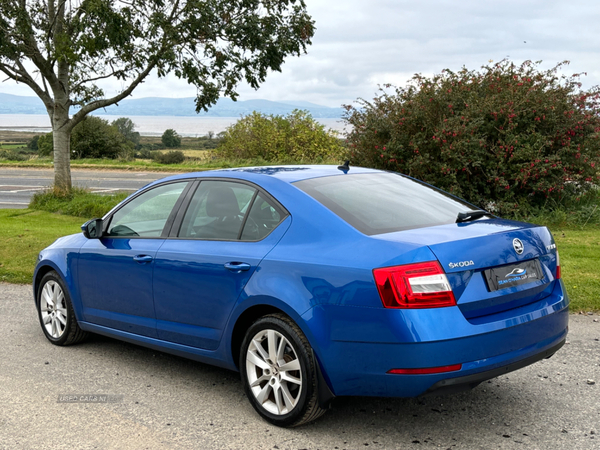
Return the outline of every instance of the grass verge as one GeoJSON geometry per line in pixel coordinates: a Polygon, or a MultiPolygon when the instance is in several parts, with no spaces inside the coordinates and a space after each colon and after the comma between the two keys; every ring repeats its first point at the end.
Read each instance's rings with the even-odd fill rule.
{"type": "Polygon", "coordinates": [[[600,227],[595,226],[583,228],[565,228],[559,229],[551,228],[559,252],[562,276],[564,282],[571,301],[571,311],[600,311],[600,272],[598,267],[600,262],[600,227]]]}
{"type": "MultiPolygon", "coordinates": [[[[50,213],[45,211],[23,210],[8,210],[0,210],[0,281],[15,283],[30,283],[38,252],[61,236],[79,232],[79,227],[83,222],[83,218],[50,213]]],[[[563,279],[571,300],[571,311],[600,311],[600,273],[598,269],[600,250],[600,227],[595,226],[583,228],[553,228],[552,231],[559,249],[563,279]]],[[[85,218],[103,214],[93,214],[85,218]]]]}
{"type": "Polygon", "coordinates": [[[57,194],[52,190],[43,191],[34,194],[29,206],[30,209],[81,217],[89,219],[103,216],[115,206],[127,197],[128,193],[118,193],[110,195],[100,195],[91,193],[85,189],[74,187],[68,195],[61,195],[57,194]]]}
{"type": "Polygon", "coordinates": [[[34,269],[39,251],[51,244],[59,237],[80,231],[80,226],[83,222],[82,218],[56,214],[43,211],[0,209],[0,281],[14,283],[31,283],[34,269]]]}

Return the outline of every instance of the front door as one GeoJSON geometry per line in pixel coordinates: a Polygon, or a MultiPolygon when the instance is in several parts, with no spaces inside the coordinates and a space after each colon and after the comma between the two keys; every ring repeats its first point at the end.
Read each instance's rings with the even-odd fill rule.
{"type": "Polygon", "coordinates": [[[144,336],[157,337],[152,287],[154,259],[158,250],[165,241],[164,236],[166,225],[171,222],[175,207],[188,182],[184,181],[161,185],[144,192],[125,204],[106,220],[104,237],[100,239],[89,239],[79,252],[78,274],[84,319],[88,322],[144,336]]]}

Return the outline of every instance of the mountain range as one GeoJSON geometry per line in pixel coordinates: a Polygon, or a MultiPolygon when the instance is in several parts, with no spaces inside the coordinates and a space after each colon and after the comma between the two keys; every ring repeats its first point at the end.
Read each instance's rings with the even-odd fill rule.
{"type": "MultiPolygon", "coordinates": [[[[282,115],[290,113],[295,109],[307,110],[315,118],[340,118],[344,110],[340,108],[333,108],[303,101],[281,101],[277,102],[266,100],[258,100],[236,101],[226,98],[222,98],[206,112],[196,114],[194,98],[174,98],[149,97],[137,99],[125,99],[117,105],[112,105],[104,109],[96,111],[96,114],[103,114],[121,116],[191,116],[220,117],[237,117],[256,111],[266,114],[275,114],[282,115]]],[[[20,96],[0,93],[0,114],[47,114],[42,102],[38,97],[28,96],[20,96]]]]}

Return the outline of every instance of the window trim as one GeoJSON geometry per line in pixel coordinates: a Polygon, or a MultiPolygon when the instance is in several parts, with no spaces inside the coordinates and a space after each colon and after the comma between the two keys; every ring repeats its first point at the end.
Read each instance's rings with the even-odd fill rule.
{"type": "Polygon", "coordinates": [[[169,235],[167,230],[171,230],[173,223],[180,208],[184,200],[187,196],[192,186],[197,179],[195,178],[184,178],[182,179],[172,180],[165,182],[156,184],[135,193],[108,213],[103,220],[103,234],[102,239],[164,239],[169,235]],[[115,236],[103,235],[106,233],[115,214],[132,201],[140,196],[157,188],[171,184],[181,183],[186,182],[187,184],[174,205],[164,225],[160,236],[154,236],[150,237],[146,236],[115,236]]]}
{"type": "Polygon", "coordinates": [[[204,177],[196,179],[197,185],[186,194],[185,202],[180,207],[166,239],[189,240],[197,241],[248,242],[260,242],[268,237],[284,222],[287,217],[291,215],[287,209],[276,199],[262,187],[252,182],[243,179],[219,177],[204,177]],[[256,191],[245,214],[237,239],[204,238],[184,237],[179,236],[185,215],[186,215],[194,195],[203,181],[214,181],[244,184],[255,189],[256,191]],[[241,239],[246,221],[258,194],[261,194],[274,205],[275,208],[280,215],[281,219],[277,226],[261,239],[251,240],[241,239]]]}

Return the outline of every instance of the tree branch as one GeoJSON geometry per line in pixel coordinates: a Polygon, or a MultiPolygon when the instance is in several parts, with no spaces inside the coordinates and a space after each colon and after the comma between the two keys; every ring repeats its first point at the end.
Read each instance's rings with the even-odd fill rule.
{"type": "Polygon", "coordinates": [[[156,65],[156,61],[152,61],[144,71],[140,73],[127,89],[115,96],[109,99],[98,100],[91,102],[80,109],[72,118],[69,125],[71,129],[85,118],[86,115],[93,111],[116,103],[129,96],[133,91],[148,75],[156,65]]]}
{"type": "Polygon", "coordinates": [[[22,82],[31,88],[42,101],[47,109],[52,109],[54,105],[52,98],[37,84],[24,68],[20,62],[16,62],[20,69],[18,70],[3,63],[0,63],[0,70],[16,82],[22,82]]]}

